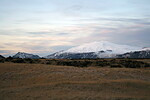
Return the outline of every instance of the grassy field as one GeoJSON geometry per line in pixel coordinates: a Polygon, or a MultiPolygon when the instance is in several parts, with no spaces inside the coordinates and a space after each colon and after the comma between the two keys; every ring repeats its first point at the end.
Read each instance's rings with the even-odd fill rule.
{"type": "MultiPolygon", "coordinates": [[[[150,100],[150,68],[116,68],[100,67],[102,68],[94,67],[84,67],[62,66],[56,65],[36,64],[14,63],[8,62],[4,62],[6,63],[0,63],[0,100],[150,100]]],[[[150,61],[145,61],[148,62],[150,61]]]]}

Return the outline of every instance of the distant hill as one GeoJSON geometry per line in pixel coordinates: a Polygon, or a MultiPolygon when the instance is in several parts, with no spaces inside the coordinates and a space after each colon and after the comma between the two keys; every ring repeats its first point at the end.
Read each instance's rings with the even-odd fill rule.
{"type": "Polygon", "coordinates": [[[139,51],[131,52],[120,55],[117,56],[120,58],[150,58],[150,50],[146,50],[142,51],[139,51]]]}
{"type": "Polygon", "coordinates": [[[0,59],[6,58],[4,56],[0,55],[0,59]]]}
{"type": "Polygon", "coordinates": [[[37,55],[35,55],[31,54],[22,52],[19,52],[12,57],[14,58],[26,58],[37,59],[41,58],[37,55]]]}

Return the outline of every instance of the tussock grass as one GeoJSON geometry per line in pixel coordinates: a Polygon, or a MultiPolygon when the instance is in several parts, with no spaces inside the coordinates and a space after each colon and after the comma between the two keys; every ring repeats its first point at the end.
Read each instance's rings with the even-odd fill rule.
{"type": "Polygon", "coordinates": [[[41,100],[149,100],[150,98],[150,69],[148,68],[133,68],[135,69],[127,68],[119,68],[97,67],[77,67],[52,65],[40,64],[13,63],[6,62],[8,63],[1,63],[0,66],[0,100],[32,100],[36,99],[41,100]]]}

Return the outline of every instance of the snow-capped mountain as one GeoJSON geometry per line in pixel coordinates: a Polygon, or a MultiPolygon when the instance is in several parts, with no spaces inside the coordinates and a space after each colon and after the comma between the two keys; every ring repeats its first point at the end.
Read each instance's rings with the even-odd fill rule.
{"type": "Polygon", "coordinates": [[[19,52],[12,57],[14,58],[26,58],[37,59],[41,58],[37,55],[35,55],[31,54],[22,52],[19,52]]]}
{"type": "Polygon", "coordinates": [[[88,58],[95,59],[93,58],[98,58],[96,54],[94,53],[96,52],[90,52],[88,53],[56,53],[46,56],[45,58],[59,59],[77,59],[88,58]]]}
{"type": "Polygon", "coordinates": [[[126,45],[121,45],[112,43],[105,41],[99,41],[101,42],[96,42],[88,43],[75,47],[65,51],[63,52],[76,53],[81,53],[92,52],[105,51],[109,51],[109,50],[113,52],[114,53],[125,53],[131,51],[133,51],[141,49],[142,48],[136,47],[134,47],[126,45]]]}
{"type": "Polygon", "coordinates": [[[145,47],[141,49],[143,50],[141,51],[150,51],[150,47],[145,47]]]}
{"type": "Polygon", "coordinates": [[[137,47],[136,47],[125,45],[121,45],[112,43],[105,41],[101,41],[97,42],[88,43],[75,47],[74,47],[65,51],[58,52],[47,56],[46,58],[50,58],[63,59],[72,59],[87,58],[111,58],[116,57],[116,55],[122,54],[133,51],[138,51],[142,49],[143,48],[137,47]]]}
{"type": "Polygon", "coordinates": [[[130,52],[123,54],[117,56],[120,58],[150,58],[150,48],[143,48],[143,49],[139,51],[130,52]]]}

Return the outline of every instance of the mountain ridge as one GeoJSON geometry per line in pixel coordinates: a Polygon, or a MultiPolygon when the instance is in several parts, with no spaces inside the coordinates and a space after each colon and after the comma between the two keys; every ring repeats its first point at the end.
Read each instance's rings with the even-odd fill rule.
{"type": "Polygon", "coordinates": [[[0,55],[0,59],[6,58],[4,56],[0,55]]]}
{"type": "MultiPolygon", "coordinates": [[[[137,47],[126,45],[122,45],[111,43],[107,41],[101,41],[97,42],[88,43],[75,47],[71,48],[67,50],[54,53],[45,57],[46,58],[64,59],[72,59],[89,58],[114,58],[118,57],[117,55],[125,54],[125,53],[137,51],[141,51],[142,49],[141,47],[137,47]]],[[[143,50],[145,50],[144,48],[143,50]]]]}
{"type": "MultiPolygon", "coordinates": [[[[103,58],[150,58],[150,48],[148,47],[140,48],[142,47],[137,47],[126,45],[121,45],[105,41],[98,41],[100,42],[96,42],[88,43],[71,48],[70,49],[57,52],[44,57],[42,58],[53,59],[85,59],[90,58],[88,59],[103,58]]],[[[25,58],[37,59],[41,58],[37,55],[21,52],[19,52],[12,57],[14,58],[25,58]]]]}
{"type": "Polygon", "coordinates": [[[19,52],[12,57],[14,58],[26,58],[37,59],[41,58],[37,55],[35,55],[23,52],[19,52]]]}
{"type": "Polygon", "coordinates": [[[75,47],[72,48],[65,51],[63,52],[76,53],[81,53],[92,52],[107,51],[108,50],[109,51],[110,50],[117,53],[124,53],[130,51],[131,51],[135,50],[133,51],[141,49],[140,47],[135,47],[127,45],[121,45],[113,43],[106,41],[96,41],[94,42],[88,43],[75,47]]]}

